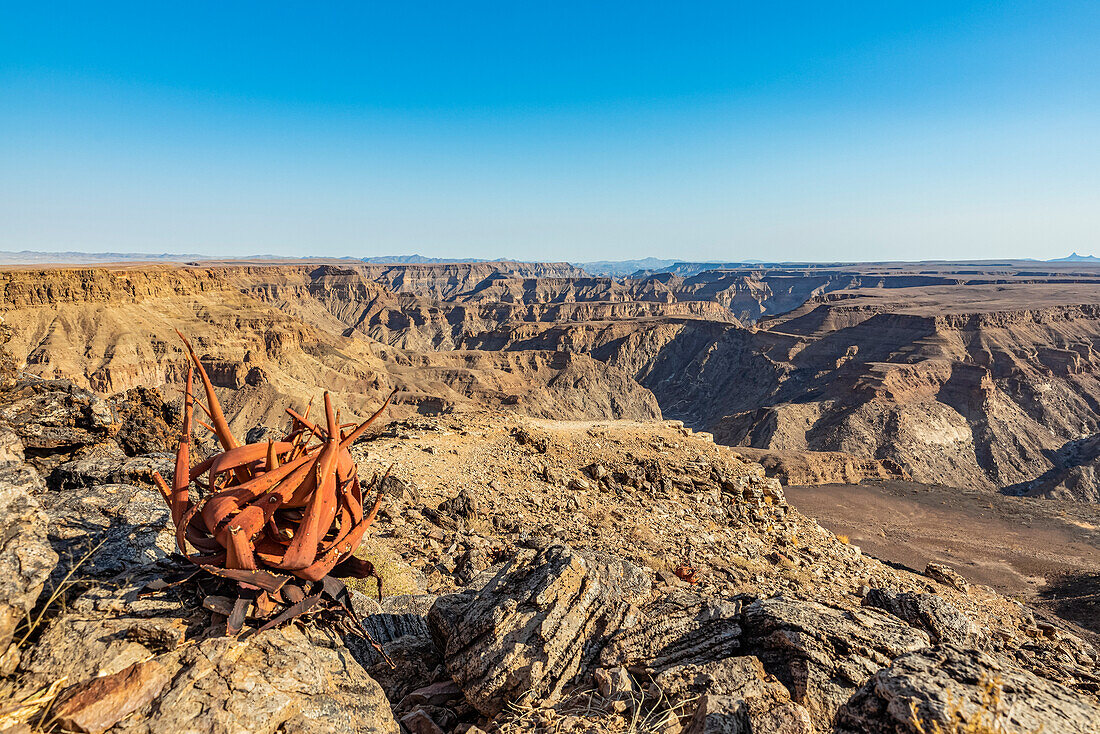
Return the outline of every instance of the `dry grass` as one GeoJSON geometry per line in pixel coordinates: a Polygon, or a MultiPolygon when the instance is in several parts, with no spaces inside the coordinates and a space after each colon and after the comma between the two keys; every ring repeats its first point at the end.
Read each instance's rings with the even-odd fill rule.
{"type": "Polygon", "coordinates": [[[26,724],[37,717],[37,721],[33,730],[39,730],[49,710],[57,696],[67,683],[68,677],[62,677],[48,685],[44,686],[25,695],[17,701],[0,706],[0,731],[26,724]]]}
{"type": "MultiPolygon", "coordinates": [[[[1003,682],[998,678],[981,680],[982,700],[976,710],[966,711],[961,699],[956,699],[948,693],[948,722],[946,726],[937,721],[928,721],[922,717],[915,702],[910,702],[911,724],[919,734],[1020,734],[1020,730],[1014,727],[1010,728],[1009,707],[1003,699],[1003,682]]],[[[1027,734],[1041,734],[1041,726],[1027,734]]]]}
{"type": "MultiPolygon", "coordinates": [[[[0,705],[0,731],[27,724],[36,719],[31,731],[39,731],[55,699],[67,683],[67,677],[63,677],[46,685],[34,687],[25,686],[26,681],[8,679],[0,681],[0,699],[7,702],[0,705]]],[[[49,614],[65,610],[65,591],[77,583],[73,578],[78,569],[92,557],[106,541],[106,537],[70,566],[69,570],[42,606],[37,615],[27,614],[15,633],[12,646],[21,652],[27,642],[41,627],[49,614]]]]}
{"type": "Polygon", "coordinates": [[[680,731],[680,721],[691,713],[699,697],[695,697],[674,703],[661,694],[656,698],[644,696],[635,686],[632,692],[606,698],[593,689],[578,690],[551,707],[530,701],[511,703],[494,727],[494,734],[603,734],[607,732],[618,734],[667,734],[680,731]]]}
{"type": "Polygon", "coordinates": [[[850,543],[850,539],[848,535],[836,535],[837,540],[846,545],[850,543]]]}

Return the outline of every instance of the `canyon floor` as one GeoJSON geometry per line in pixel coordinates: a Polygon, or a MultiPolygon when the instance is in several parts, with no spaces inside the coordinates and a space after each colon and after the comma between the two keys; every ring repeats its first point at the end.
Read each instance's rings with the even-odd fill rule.
{"type": "Polygon", "coordinates": [[[903,567],[921,569],[931,562],[947,563],[972,579],[1082,626],[1100,638],[1100,507],[1080,503],[1005,496],[978,491],[900,481],[870,481],[855,485],[787,486],[784,491],[791,504],[835,533],[843,535],[875,557],[903,567]]]}

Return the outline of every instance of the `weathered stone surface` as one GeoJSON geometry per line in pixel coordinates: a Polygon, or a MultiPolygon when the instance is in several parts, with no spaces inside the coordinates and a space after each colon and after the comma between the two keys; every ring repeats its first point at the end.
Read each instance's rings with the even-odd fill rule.
{"type": "Polygon", "coordinates": [[[438,510],[442,513],[456,520],[460,519],[467,520],[473,519],[479,515],[479,508],[477,498],[464,488],[454,497],[445,501],[440,504],[438,510]]]}
{"type": "MultiPolygon", "coordinates": [[[[0,655],[7,650],[16,625],[32,608],[58,558],[47,540],[47,519],[36,499],[46,488],[38,472],[23,462],[23,448],[18,438],[10,428],[0,423],[0,655]]],[[[3,667],[10,667],[12,660],[3,667]]]]}
{"type": "Polygon", "coordinates": [[[620,666],[609,668],[598,668],[594,671],[593,679],[601,696],[605,698],[610,698],[628,693],[633,689],[633,683],[628,671],[620,666]]]}
{"type": "Polygon", "coordinates": [[[360,616],[363,626],[394,663],[394,668],[367,642],[355,636],[347,637],[346,643],[358,661],[382,687],[390,701],[400,701],[412,691],[429,686],[447,676],[442,664],[442,655],[431,635],[425,617],[437,597],[430,595],[400,595],[384,598],[381,604],[381,612],[360,616]]]}
{"type": "Polygon", "coordinates": [[[805,708],[792,702],[779,703],[754,710],[753,702],[734,696],[721,696],[707,695],[702,697],[695,715],[684,734],[752,734],[765,731],[769,734],[814,734],[815,729],[805,708]]]}
{"type": "Polygon", "coordinates": [[[748,604],[743,613],[744,633],[742,637],[745,651],[757,655],[768,672],[776,676],[789,690],[793,700],[809,710],[816,726],[824,730],[831,725],[837,710],[867,679],[899,655],[930,646],[930,640],[925,632],[914,629],[891,615],[874,609],[839,609],[812,602],[775,597],[748,604]]]}
{"type": "Polygon", "coordinates": [[[264,732],[373,732],[397,734],[399,730],[380,686],[368,676],[338,639],[316,632],[306,633],[292,625],[239,641],[226,638],[209,639],[182,649],[172,681],[140,718],[119,728],[123,732],[264,732]]]}
{"type": "Polygon", "coordinates": [[[159,492],[153,488],[122,484],[106,484],[87,488],[46,492],[40,497],[49,520],[49,540],[64,559],[61,566],[65,573],[89,551],[102,541],[102,545],[76,570],[74,577],[112,577],[153,562],[162,561],[176,550],[174,531],[170,530],[169,511],[159,492]]]}
{"type": "Polygon", "coordinates": [[[870,732],[918,734],[914,719],[920,721],[924,731],[934,731],[936,726],[954,732],[953,721],[987,724],[981,731],[1026,732],[1094,733],[1100,730],[1100,709],[1094,699],[1054,682],[1040,678],[999,657],[951,645],[945,645],[900,656],[887,668],[880,671],[864,684],[841,709],[837,719],[837,734],[870,732]],[[991,701],[991,695],[999,696],[1000,702],[991,701]]]}
{"type": "Polygon", "coordinates": [[[65,729],[96,734],[105,731],[125,717],[149,704],[163,689],[169,678],[169,671],[154,659],[134,664],[115,674],[86,680],[74,686],[63,694],[54,712],[58,724],[65,729]]]}
{"type": "Polygon", "coordinates": [[[969,593],[970,584],[956,571],[950,567],[943,564],[931,562],[927,564],[924,573],[928,577],[953,588],[963,593],[969,593]]]}
{"type": "Polygon", "coordinates": [[[864,606],[873,607],[885,610],[907,622],[914,627],[928,632],[933,642],[965,644],[973,644],[980,636],[980,629],[951,603],[934,594],[897,593],[887,589],[871,589],[863,601],[864,606]]]}
{"type": "Polygon", "coordinates": [[[485,715],[495,715],[508,703],[527,693],[553,700],[567,684],[583,672],[589,673],[608,637],[633,618],[635,605],[649,593],[649,579],[636,567],[621,561],[588,559],[564,545],[554,545],[540,552],[531,562],[512,562],[479,591],[468,591],[439,598],[428,616],[429,625],[444,654],[444,664],[471,704],[485,715]]]}
{"type": "Polygon", "coordinates": [[[174,648],[184,640],[186,630],[205,627],[209,615],[197,608],[190,608],[172,593],[161,593],[139,598],[141,584],[156,576],[151,574],[121,588],[100,585],[94,586],[71,602],[67,610],[47,626],[37,644],[29,651],[23,663],[23,671],[34,681],[44,684],[65,676],[73,683],[99,676],[117,673],[134,663],[174,648]]]}
{"type": "Polygon", "coordinates": [[[140,386],[110,397],[107,402],[115,412],[120,427],[114,439],[128,456],[174,451],[178,440],[179,410],[175,404],[165,401],[160,391],[154,388],[140,386]]]}
{"type": "Polygon", "coordinates": [[[740,617],[742,606],[739,600],[721,601],[705,598],[687,590],[677,590],[643,606],[637,623],[616,633],[601,653],[601,665],[606,667],[623,666],[638,674],[659,671],[673,665],[707,662],[735,655],[740,646],[740,617]]]}

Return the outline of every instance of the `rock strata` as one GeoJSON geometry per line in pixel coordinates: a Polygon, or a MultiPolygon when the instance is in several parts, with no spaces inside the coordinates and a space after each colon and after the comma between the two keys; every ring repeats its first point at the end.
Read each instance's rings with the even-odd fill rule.
{"type": "Polygon", "coordinates": [[[979,630],[967,617],[954,606],[937,595],[924,593],[916,594],[908,592],[898,593],[883,589],[871,589],[863,601],[864,606],[882,609],[904,620],[917,629],[923,629],[934,642],[965,644],[974,644],[979,639],[979,630]]]}
{"type": "Polygon", "coordinates": [[[702,597],[684,589],[664,596],[644,606],[637,622],[615,634],[601,653],[601,664],[605,666],[624,666],[636,674],[650,675],[676,665],[697,664],[729,657],[736,654],[740,646],[740,628],[741,601],[721,601],[702,597]]]}

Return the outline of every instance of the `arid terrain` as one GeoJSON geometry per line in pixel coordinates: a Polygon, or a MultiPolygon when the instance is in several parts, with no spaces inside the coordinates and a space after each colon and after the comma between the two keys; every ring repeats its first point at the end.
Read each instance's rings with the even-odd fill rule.
{"type": "MultiPolygon", "coordinates": [[[[0,721],[83,731],[311,731],[320,718],[330,730],[460,734],[498,732],[908,732],[990,717],[1017,731],[1098,731],[1097,594],[1100,571],[1099,457],[1100,268],[1072,263],[941,263],[705,268],[682,264],[620,278],[596,277],[565,263],[262,262],[8,268],[0,273],[4,347],[0,393],[0,507],[7,508],[0,558],[1,691],[0,721]],[[230,641],[223,637],[226,616],[200,584],[137,593],[174,564],[175,537],[151,472],[172,476],[185,366],[178,330],[191,338],[239,437],[263,442],[286,423],[285,407],[303,408],[328,389],[346,420],[363,419],[396,390],[386,421],[351,449],[363,482],[389,470],[381,512],[359,551],[383,576],[381,604],[372,581],[355,586],[355,604],[383,651],[314,620],[230,641]],[[992,685],[1013,705],[1008,714],[988,704],[992,685]]],[[[192,442],[198,458],[217,452],[209,434],[192,442]]]]}

